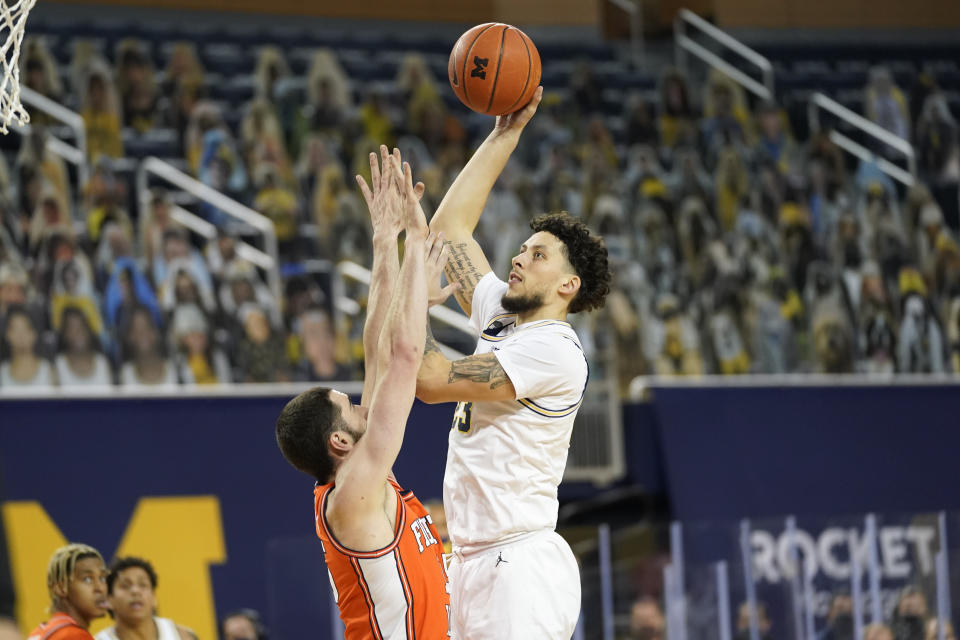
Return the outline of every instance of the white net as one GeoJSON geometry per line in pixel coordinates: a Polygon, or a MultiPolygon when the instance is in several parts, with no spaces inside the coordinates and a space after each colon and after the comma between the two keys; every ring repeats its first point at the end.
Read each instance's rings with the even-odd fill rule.
{"type": "Polygon", "coordinates": [[[0,133],[6,134],[8,125],[15,120],[22,125],[29,122],[29,115],[20,100],[19,63],[20,48],[28,15],[37,0],[0,0],[0,40],[4,40],[0,46],[0,65],[2,65],[2,79],[0,79],[0,133]]]}

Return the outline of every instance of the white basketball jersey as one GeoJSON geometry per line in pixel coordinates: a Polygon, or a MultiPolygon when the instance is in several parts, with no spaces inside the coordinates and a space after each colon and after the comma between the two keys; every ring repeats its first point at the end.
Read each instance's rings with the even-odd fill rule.
{"type": "MultiPolygon", "coordinates": [[[[180,640],[180,635],[175,622],[169,619],[154,617],[158,632],[158,640],[180,640]]],[[[110,627],[96,634],[95,640],[119,640],[114,627],[110,627]]]]}
{"type": "Polygon", "coordinates": [[[514,401],[458,403],[450,436],[444,483],[444,502],[450,537],[455,547],[490,544],[522,533],[556,528],[558,506],[557,489],[564,472],[575,415],[583,399],[589,369],[577,335],[568,323],[551,319],[516,325],[517,317],[501,308],[501,299],[509,286],[490,272],[478,284],[473,295],[471,323],[481,334],[475,354],[494,352],[518,394],[514,401]]]}

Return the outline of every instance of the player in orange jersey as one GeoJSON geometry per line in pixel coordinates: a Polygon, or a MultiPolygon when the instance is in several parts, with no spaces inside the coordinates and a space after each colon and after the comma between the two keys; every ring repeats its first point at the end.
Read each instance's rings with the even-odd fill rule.
{"type": "Polygon", "coordinates": [[[28,640],[94,640],[88,629],[91,621],[107,613],[107,569],[100,553],[88,545],[73,543],[57,549],[53,554],[48,565],[47,582],[51,600],[52,617],[32,631],[28,640]]]}
{"type": "Polygon", "coordinates": [[[425,340],[428,278],[438,279],[446,258],[442,237],[431,236],[419,200],[423,186],[413,187],[409,164],[401,165],[398,151],[391,155],[381,146],[382,174],[375,154],[371,154],[372,189],[358,177],[371,214],[375,250],[364,340],[367,373],[360,405],[354,405],[346,395],[320,386],[301,394],[287,404],[276,423],[276,436],[283,455],[294,467],[316,478],[314,501],[317,533],[321,540],[347,640],[393,640],[419,638],[439,640],[448,636],[448,591],[439,536],[425,508],[412,493],[402,490],[390,471],[399,452],[412,403],[425,340]],[[406,232],[402,265],[398,265],[397,240],[404,228],[406,232]]]}

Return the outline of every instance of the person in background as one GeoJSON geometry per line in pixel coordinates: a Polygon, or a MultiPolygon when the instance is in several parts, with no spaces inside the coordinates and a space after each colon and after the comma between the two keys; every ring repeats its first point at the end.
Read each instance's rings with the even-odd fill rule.
{"type": "Polygon", "coordinates": [[[111,385],[113,377],[109,361],[102,353],[98,340],[88,320],[87,314],[77,306],[68,306],[63,309],[60,330],[58,336],[58,354],[54,362],[57,378],[62,386],[97,385],[111,385]]]}
{"type": "Polygon", "coordinates": [[[86,134],[88,159],[91,163],[95,162],[102,156],[114,158],[122,158],[124,153],[121,135],[121,121],[115,88],[109,71],[102,62],[92,64],[87,76],[82,103],[82,113],[86,134]]]}
{"type": "MultiPolygon", "coordinates": [[[[736,632],[734,636],[735,640],[749,640],[751,636],[750,628],[751,624],[751,617],[750,606],[748,602],[744,602],[739,606],[736,627],[736,632]]],[[[771,632],[772,624],[767,611],[766,605],[759,601],[756,606],[757,627],[761,640],[771,640],[772,637],[771,632]]]]}
{"type": "Polygon", "coordinates": [[[895,84],[890,70],[882,66],[876,66],[870,70],[868,83],[865,89],[865,109],[867,117],[878,125],[897,136],[904,139],[910,139],[910,119],[906,99],[903,93],[895,84]]]}
{"type": "Polygon", "coordinates": [[[202,311],[195,304],[185,304],[177,307],[172,316],[171,327],[176,365],[179,377],[185,384],[196,384],[201,385],[222,383],[229,383],[231,379],[229,362],[223,352],[212,344],[208,322],[202,311]]]}
{"type": "Polygon", "coordinates": [[[827,617],[827,628],[818,636],[818,640],[854,640],[854,628],[852,612],[853,611],[852,598],[848,592],[837,592],[832,597],[827,617]]]}
{"type": "Polygon", "coordinates": [[[155,320],[159,321],[160,317],[159,307],[156,296],[147,279],[140,270],[133,258],[129,257],[122,257],[115,260],[112,274],[107,284],[104,300],[107,323],[114,328],[124,326],[128,319],[132,310],[138,306],[144,306],[149,309],[155,320]]]}
{"type": "Polygon", "coordinates": [[[284,382],[289,380],[290,376],[287,370],[283,337],[273,328],[267,315],[262,308],[252,302],[241,307],[239,311],[243,332],[237,344],[236,361],[243,382],[284,382]]]}
{"type": "Polygon", "coordinates": [[[220,626],[222,640],[268,640],[269,632],[263,623],[260,615],[256,610],[245,608],[227,614],[222,620],[220,626]]]}
{"type": "Polygon", "coordinates": [[[160,331],[155,323],[153,314],[146,307],[138,306],[131,311],[128,321],[122,332],[122,351],[125,361],[120,371],[120,383],[125,386],[144,385],[176,389],[178,383],[175,368],[165,356],[160,331]]]}
{"type": "Polygon", "coordinates": [[[625,640],[663,640],[665,636],[666,622],[659,603],[651,597],[640,597],[631,605],[629,634],[625,640]]]}
{"type": "Polygon", "coordinates": [[[136,40],[127,38],[117,44],[117,80],[121,101],[124,126],[133,129],[141,134],[154,128],[157,114],[158,96],[153,67],[144,49],[144,44],[136,40]]]}
{"type": "Polygon", "coordinates": [[[51,600],[50,611],[52,615],[47,621],[40,624],[29,634],[29,640],[93,640],[93,636],[87,631],[92,621],[105,615],[108,607],[106,582],[107,572],[102,556],[97,550],[85,544],[72,543],[55,550],[49,562],[47,572],[47,588],[51,600]]]}
{"type": "Polygon", "coordinates": [[[157,602],[156,591],[158,581],[155,570],[148,561],[135,557],[118,557],[112,562],[107,580],[107,589],[111,615],[115,620],[115,625],[102,631],[95,636],[95,640],[197,640],[196,635],[190,630],[166,618],[156,617],[157,602]]]}
{"type": "MultiPolygon", "coordinates": [[[[885,640],[925,640],[925,627],[929,614],[927,599],[923,592],[918,587],[910,585],[904,588],[901,592],[889,626],[893,637],[885,640]]],[[[866,640],[884,640],[880,638],[868,638],[865,632],[866,640]]]]}
{"type": "Polygon", "coordinates": [[[38,346],[40,339],[39,331],[34,320],[23,306],[9,309],[4,319],[3,331],[0,335],[0,387],[27,386],[52,386],[56,384],[55,372],[50,362],[40,356],[38,346]]]}
{"type": "Polygon", "coordinates": [[[297,378],[312,381],[338,381],[355,379],[354,372],[336,360],[336,337],[332,320],[328,312],[321,308],[311,308],[300,314],[297,322],[302,354],[297,370],[297,378]]]}

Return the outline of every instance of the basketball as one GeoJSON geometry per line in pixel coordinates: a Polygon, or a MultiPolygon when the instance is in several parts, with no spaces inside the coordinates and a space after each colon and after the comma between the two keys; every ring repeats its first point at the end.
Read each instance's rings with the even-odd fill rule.
{"type": "Polygon", "coordinates": [[[471,28],[458,39],[450,55],[448,66],[449,81],[457,97],[469,108],[480,113],[497,116],[511,113],[526,105],[539,85],[541,76],[541,63],[538,51],[531,39],[522,31],[510,25],[499,23],[484,23],[471,28]]]}

